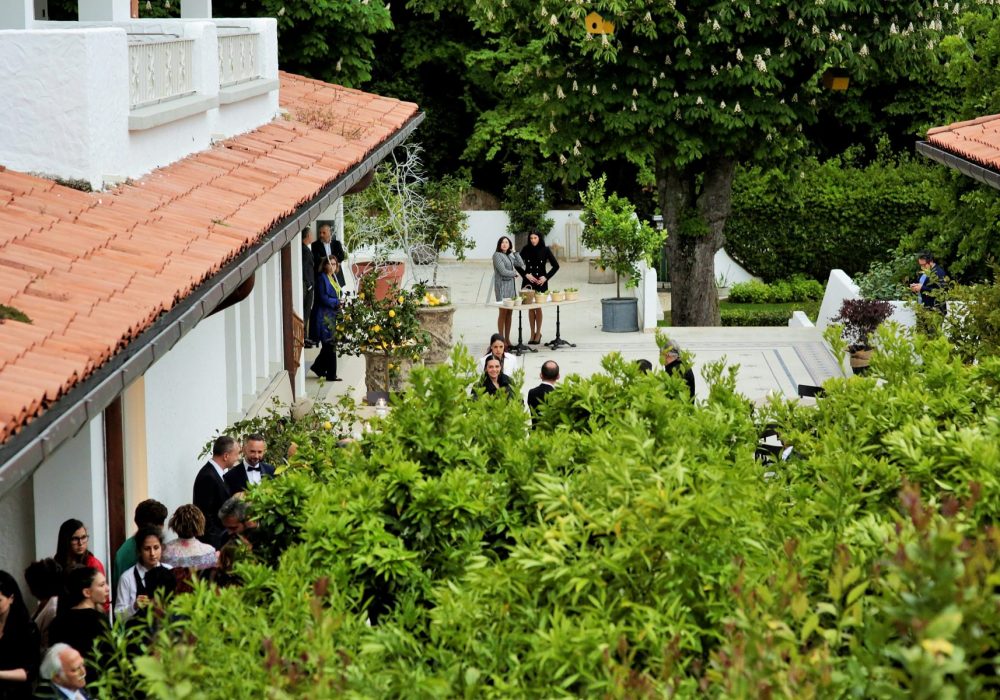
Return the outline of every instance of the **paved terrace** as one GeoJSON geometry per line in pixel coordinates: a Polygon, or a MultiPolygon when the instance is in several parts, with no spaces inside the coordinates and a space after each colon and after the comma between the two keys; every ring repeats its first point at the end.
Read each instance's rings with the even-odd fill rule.
{"type": "MultiPolygon", "coordinates": [[[[714,327],[664,329],[685,349],[694,353],[698,397],[704,398],[708,393],[699,371],[704,364],[722,359],[731,365],[739,365],[737,389],[752,400],[772,392],[795,398],[798,384],[818,384],[833,376],[844,375],[817,328],[774,328],[714,327]]],[[[561,337],[577,345],[552,351],[543,345],[534,346],[539,352],[523,354],[520,362],[525,372],[525,391],[536,384],[542,363],[549,358],[558,361],[563,375],[574,373],[588,376],[601,370],[601,357],[616,350],[628,359],[645,358],[656,364],[658,353],[653,333],[605,333],[601,331],[601,298],[615,295],[614,285],[592,285],[587,282],[587,263],[563,263],[551,287],[560,289],[570,286],[580,289],[581,303],[566,306],[561,313],[561,337]]],[[[442,264],[438,274],[439,283],[451,287],[455,306],[454,341],[465,343],[477,357],[485,354],[490,335],[496,331],[497,308],[485,305],[493,299],[492,266],[488,261],[468,261],[442,264]]],[[[339,357],[338,372],[344,382],[321,384],[311,372],[307,374],[307,390],[310,396],[331,398],[350,391],[359,401],[364,395],[364,359],[355,357],[339,357]]],[[[555,337],[556,310],[544,309],[543,343],[555,337]]],[[[529,337],[527,313],[523,311],[524,341],[529,337]]],[[[306,368],[319,350],[306,350],[306,368]]],[[[515,311],[512,341],[517,339],[517,315],[515,311]]]]}

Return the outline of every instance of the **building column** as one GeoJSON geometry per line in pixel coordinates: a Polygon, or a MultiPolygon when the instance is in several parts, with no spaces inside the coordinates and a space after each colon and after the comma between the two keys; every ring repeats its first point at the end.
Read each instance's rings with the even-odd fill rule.
{"type": "Polygon", "coordinates": [[[131,19],[131,0],[78,0],[79,21],[125,22],[131,19]]]}
{"type": "Polygon", "coordinates": [[[181,0],[181,19],[208,19],[212,18],[212,0],[181,0]]]}
{"type": "Polygon", "coordinates": [[[4,0],[4,2],[0,2],[0,29],[27,29],[32,27],[35,15],[35,0],[4,0]]]}

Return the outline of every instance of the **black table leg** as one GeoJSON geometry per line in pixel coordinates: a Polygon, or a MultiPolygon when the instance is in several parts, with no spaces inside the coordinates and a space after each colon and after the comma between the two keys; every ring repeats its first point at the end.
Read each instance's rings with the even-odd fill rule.
{"type": "Polygon", "coordinates": [[[563,346],[576,347],[576,344],[571,343],[561,338],[560,331],[560,306],[556,305],[557,313],[557,328],[556,337],[552,340],[545,343],[546,346],[553,350],[563,346]]]}
{"type": "Polygon", "coordinates": [[[526,352],[537,352],[535,349],[523,343],[522,322],[522,313],[521,309],[518,309],[518,341],[517,345],[511,347],[507,350],[513,354],[519,356],[526,352]]]}

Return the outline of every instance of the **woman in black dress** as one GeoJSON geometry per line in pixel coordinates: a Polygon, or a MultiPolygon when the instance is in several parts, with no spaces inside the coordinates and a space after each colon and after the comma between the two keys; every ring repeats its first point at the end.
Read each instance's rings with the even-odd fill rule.
{"type": "Polygon", "coordinates": [[[31,620],[17,583],[9,573],[0,570],[0,700],[26,700],[32,697],[32,685],[37,675],[39,663],[39,639],[37,629],[31,620]]]}
{"type": "Polygon", "coordinates": [[[508,398],[513,398],[513,392],[509,377],[502,372],[500,361],[491,354],[485,361],[484,373],[482,384],[485,393],[494,397],[499,394],[504,395],[508,398]]]}
{"type": "MultiPolygon", "coordinates": [[[[521,255],[525,268],[517,270],[523,276],[522,289],[530,289],[540,292],[548,292],[548,282],[555,275],[559,268],[559,264],[551,250],[546,246],[540,234],[536,232],[529,233],[528,243],[522,248],[521,255]]],[[[538,308],[528,310],[529,323],[531,334],[528,344],[537,344],[541,343],[542,309],[538,308]]]]}
{"type": "Polygon", "coordinates": [[[95,662],[94,642],[103,639],[109,628],[108,616],[103,611],[110,598],[110,587],[103,573],[92,567],[82,567],[71,570],[66,576],[65,590],[59,598],[59,612],[49,628],[49,643],[53,644],[62,642],[70,645],[84,657],[87,665],[87,678],[88,684],[100,676],[100,671],[95,662]]]}

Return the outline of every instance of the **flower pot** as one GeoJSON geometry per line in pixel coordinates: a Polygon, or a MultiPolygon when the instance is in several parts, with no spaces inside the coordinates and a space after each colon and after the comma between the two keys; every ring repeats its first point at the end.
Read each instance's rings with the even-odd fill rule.
{"type": "Polygon", "coordinates": [[[602,306],[602,332],[635,332],[639,331],[637,302],[637,298],[607,298],[601,300],[602,306]]]}
{"type": "Polygon", "coordinates": [[[521,297],[524,304],[531,304],[535,303],[535,299],[536,295],[534,291],[530,290],[523,290],[521,293],[521,297]]]}
{"type": "MultiPolygon", "coordinates": [[[[403,262],[390,262],[379,268],[379,276],[376,283],[375,292],[376,298],[380,300],[389,297],[394,285],[401,288],[405,267],[403,262]]],[[[353,263],[352,269],[358,288],[361,289],[361,280],[365,275],[373,273],[375,269],[374,263],[367,261],[353,263]]]]}
{"type": "Polygon", "coordinates": [[[426,293],[431,294],[440,299],[445,298],[450,302],[452,301],[451,290],[449,286],[435,285],[426,285],[425,288],[426,293]]]}
{"type": "Polygon", "coordinates": [[[869,349],[865,350],[857,350],[850,353],[850,365],[854,373],[858,375],[863,374],[868,370],[872,354],[872,350],[869,349]]]}
{"type": "Polygon", "coordinates": [[[402,391],[408,379],[410,373],[416,361],[408,358],[388,357],[381,353],[369,353],[364,353],[366,370],[365,379],[366,391],[371,392],[402,391]],[[385,387],[385,370],[387,361],[396,367],[389,372],[389,386],[385,387]]]}
{"type": "Polygon", "coordinates": [[[595,261],[591,260],[588,267],[588,282],[591,284],[612,284],[616,282],[616,276],[614,272],[608,268],[604,268],[597,265],[595,261]]]}
{"type": "Polygon", "coordinates": [[[558,302],[565,301],[566,297],[565,292],[552,292],[551,297],[553,302],[558,302]]]}
{"type": "Polygon", "coordinates": [[[578,290],[573,292],[565,292],[565,301],[574,301],[579,298],[579,294],[578,290]]]}
{"type": "Polygon", "coordinates": [[[422,329],[430,335],[430,345],[424,356],[424,362],[428,365],[436,365],[446,362],[451,352],[453,344],[453,327],[455,307],[450,305],[435,307],[422,307],[417,309],[416,314],[422,329]]]}

